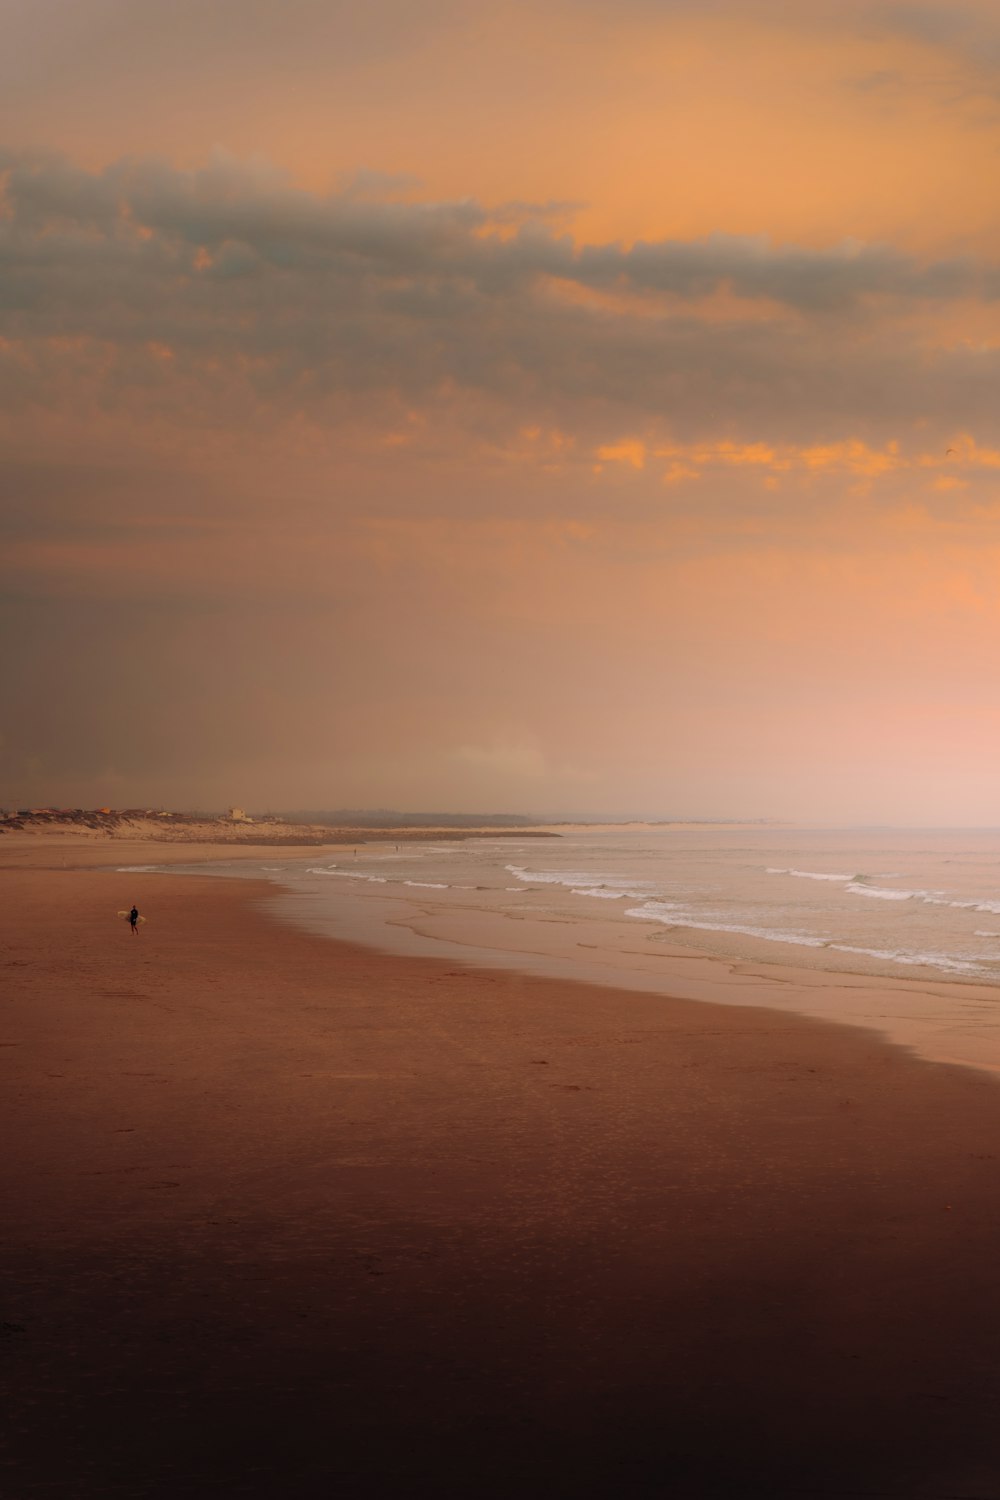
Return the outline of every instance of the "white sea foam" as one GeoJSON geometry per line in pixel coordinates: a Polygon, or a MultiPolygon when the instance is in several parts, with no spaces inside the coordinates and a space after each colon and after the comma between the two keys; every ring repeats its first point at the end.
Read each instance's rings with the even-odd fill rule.
{"type": "Polygon", "coordinates": [[[157,872],[161,867],[151,864],[117,867],[116,873],[136,873],[157,872]]]}
{"type": "Polygon", "coordinates": [[[921,900],[928,904],[938,904],[944,892],[923,890],[891,889],[853,881],[844,888],[851,893],[888,901],[921,900]]]}
{"type": "Polygon", "coordinates": [[[309,874],[338,876],[347,879],[373,883],[388,883],[387,877],[367,874],[350,870],[344,870],[333,868],[326,868],[314,867],[307,870],[309,874]]]}
{"type": "Polygon", "coordinates": [[[642,919],[658,921],[667,926],[742,935],[765,941],[814,948],[825,948],[840,952],[911,966],[930,967],[945,972],[975,975],[985,972],[977,962],[936,952],[913,952],[902,949],[878,949],[835,942],[828,938],[797,931],[770,929],[751,924],[710,921],[696,916],[674,903],[648,902],[643,907],[631,909],[625,914],[642,919]]]}
{"type": "Polygon", "coordinates": [[[625,915],[644,918],[650,920],[677,920],[679,915],[687,912],[687,908],[681,903],[664,900],[648,900],[641,908],[630,908],[625,915]]]}
{"type": "Polygon", "coordinates": [[[782,868],[768,867],[766,873],[772,875],[785,875],[800,878],[822,881],[843,883],[855,881],[859,878],[856,874],[844,874],[813,872],[789,868],[782,868]]]}
{"type": "Polygon", "coordinates": [[[846,887],[849,892],[892,901],[916,900],[928,905],[980,912],[1000,915],[1000,901],[993,901],[985,899],[959,900],[950,899],[945,892],[919,889],[913,890],[902,889],[898,890],[861,884],[852,883],[846,887]]]}
{"type": "Polygon", "coordinates": [[[791,932],[764,928],[753,925],[705,920],[692,914],[677,904],[666,902],[647,902],[642,908],[630,908],[625,914],[644,920],[657,921],[667,926],[748,936],[763,940],[816,948],[830,947],[829,939],[797,931],[791,932]]]}
{"type": "Polygon", "coordinates": [[[449,884],[441,882],[431,882],[408,880],[404,880],[402,883],[407,886],[414,887],[440,889],[450,889],[449,884]]]}
{"type": "Polygon", "coordinates": [[[516,865],[507,865],[505,869],[522,881],[533,884],[550,884],[565,887],[577,894],[586,894],[613,900],[626,896],[634,899],[644,899],[653,887],[650,882],[638,881],[625,877],[617,877],[601,873],[583,872],[572,872],[532,871],[516,865]]]}
{"type": "Polygon", "coordinates": [[[877,949],[830,942],[829,947],[836,951],[864,956],[905,965],[935,968],[947,972],[970,974],[980,974],[985,972],[978,963],[933,952],[922,953],[896,949],[877,949]]]}
{"type": "Polygon", "coordinates": [[[530,870],[525,867],[509,864],[504,867],[519,880],[536,884],[551,884],[572,887],[582,885],[594,885],[600,883],[601,877],[590,873],[539,871],[530,870]]]}

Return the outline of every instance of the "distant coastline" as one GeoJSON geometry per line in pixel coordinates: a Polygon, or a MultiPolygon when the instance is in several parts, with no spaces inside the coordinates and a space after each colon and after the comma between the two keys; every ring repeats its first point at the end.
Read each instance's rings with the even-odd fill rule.
{"type": "Polygon", "coordinates": [[[261,818],[217,816],[194,813],[68,809],[33,809],[0,817],[0,836],[67,839],[195,845],[218,844],[242,847],[306,847],[389,841],[401,842],[429,838],[455,840],[484,836],[495,837],[540,838],[559,837],[557,832],[549,828],[499,826],[486,823],[461,828],[431,825],[376,826],[320,824],[290,821],[276,817],[261,818]]]}
{"type": "Polygon", "coordinates": [[[575,828],[748,828],[785,826],[773,820],[689,820],[595,817],[533,818],[518,814],[444,813],[426,814],[371,810],[251,815],[239,809],[215,813],[137,809],[36,807],[0,813],[0,836],[14,834],[167,843],[305,847],[339,844],[427,839],[458,840],[480,837],[554,838],[575,828]]]}

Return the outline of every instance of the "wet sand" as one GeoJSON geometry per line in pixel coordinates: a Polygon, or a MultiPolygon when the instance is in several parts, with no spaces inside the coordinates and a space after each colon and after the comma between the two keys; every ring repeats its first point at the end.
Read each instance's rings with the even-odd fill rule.
{"type": "MultiPolygon", "coordinates": [[[[281,927],[262,908],[263,884],[101,870],[0,868],[2,918],[0,1360],[5,1425],[0,1487],[4,1497],[96,1497],[528,1495],[1000,1497],[1000,1086],[983,1073],[920,1062],[866,1034],[765,1010],[721,1007],[374,952],[281,927]],[[149,919],[136,938],[113,914],[135,898],[149,919]]],[[[114,863],[145,862],[116,848],[114,863]]]]}

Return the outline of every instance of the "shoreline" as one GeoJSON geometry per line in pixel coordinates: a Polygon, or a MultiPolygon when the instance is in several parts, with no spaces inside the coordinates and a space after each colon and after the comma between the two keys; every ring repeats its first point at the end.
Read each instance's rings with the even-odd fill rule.
{"type": "MultiPolygon", "coordinates": [[[[662,939],[643,945],[632,925],[618,922],[618,945],[606,948],[578,936],[564,943],[554,925],[534,922],[531,945],[510,923],[465,910],[421,907],[414,895],[386,900],[342,889],[339,918],[303,919],[300,894],[268,872],[268,911],[287,926],[335,941],[360,942],[373,951],[489,969],[697,1002],[776,1011],[872,1034],[920,1061],[972,1069],[1000,1083],[1000,1036],[964,1023],[964,1007],[995,1007],[1000,1001],[1000,986],[957,978],[867,974],[841,966],[827,969],[769,957],[734,959],[662,939]],[[942,1005],[955,1012],[942,1020],[942,1005]]],[[[283,853],[268,844],[245,844],[237,849],[226,844],[95,838],[67,839],[67,835],[12,834],[0,841],[0,868],[122,869],[145,879],[164,867],[204,867],[204,874],[247,882],[254,863],[281,856],[292,865],[350,851],[353,843],[329,843],[307,849],[289,845],[283,853]],[[241,874],[221,869],[219,865],[242,865],[241,874]]],[[[576,933],[586,933],[586,922],[580,921],[576,933]]]]}
{"type": "Polygon", "coordinates": [[[267,908],[291,926],[336,940],[362,942],[372,950],[402,957],[423,957],[539,977],[709,1005],[768,1010],[865,1032],[921,1060],[972,1069],[1000,1080],[1000,1040],[963,1026],[956,1016],[942,1019],[942,1007],[995,1006],[1000,998],[997,985],[944,978],[878,977],[845,969],[806,968],[789,961],[729,958],[672,942],[659,942],[653,951],[642,945],[635,928],[622,922],[602,926],[599,936],[584,919],[565,929],[563,924],[524,917],[513,930],[499,914],[426,908],[413,898],[338,893],[337,907],[310,918],[301,891],[275,879],[267,908]]]}
{"type": "Polygon", "coordinates": [[[376,951],[298,932],[268,915],[264,883],[198,877],[143,875],[147,922],[137,939],[112,917],[120,896],[102,870],[0,870],[7,990],[0,1035],[8,1086],[0,1095],[2,1201],[17,1207],[0,1256],[9,1493],[171,1500],[180,1492],[243,1496],[396,1495],[422,1485],[450,1494],[731,1496],[739,1493],[990,1497],[1000,1493],[996,1358],[1000,1096],[985,1074],[916,1060],[870,1034],[766,1010],[726,1007],[376,951]]]}
{"type": "MultiPolygon", "coordinates": [[[[412,894],[384,897],[345,888],[338,893],[339,915],[304,916],[303,896],[293,884],[273,878],[276,870],[268,875],[271,913],[295,928],[404,957],[422,956],[452,962],[705,1003],[772,1009],[873,1034],[925,1061],[972,1068],[1000,1082],[1000,1035],[966,1025],[961,1015],[967,1007],[991,1007],[1000,1002],[1000,985],[948,976],[872,975],[840,964],[836,967],[807,966],[791,958],[729,958],[674,941],[640,936],[634,924],[604,922],[599,930],[580,919],[567,934],[560,925],[526,918],[513,925],[487,910],[427,906],[412,894]]],[[[237,852],[212,844],[168,845],[165,858],[147,843],[135,842],[117,846],[81,844],[79,868],[119,866],[144,878],[164,865],[204,866],[204,873],[246,881],[255,862],[279,857],[276,850],[261,845],[237,852]],[[217,866],[244,866],[246,873],[230,874],[217,866]]],[[[302,864],[351,850],[352,844],[331,844],[313,850],[287,849],[280,855],[286,864],[302,864]]]]}

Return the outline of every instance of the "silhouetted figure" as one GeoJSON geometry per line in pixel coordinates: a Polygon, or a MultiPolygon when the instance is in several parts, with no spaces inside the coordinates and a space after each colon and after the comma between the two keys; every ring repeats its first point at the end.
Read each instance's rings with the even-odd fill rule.
{"type": "Polygon", "coordinates": [[[128,914],[128,917],[131,929],[134,935],[137,935],[138,929],[139,912],[137,906],[133,904],[128,914]]]}

